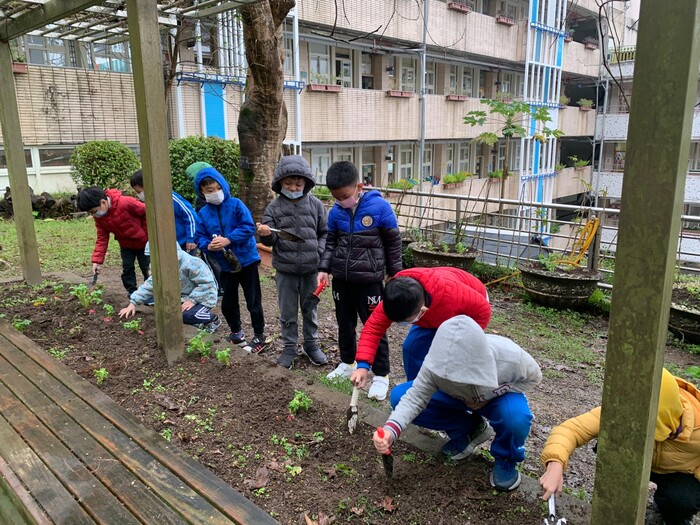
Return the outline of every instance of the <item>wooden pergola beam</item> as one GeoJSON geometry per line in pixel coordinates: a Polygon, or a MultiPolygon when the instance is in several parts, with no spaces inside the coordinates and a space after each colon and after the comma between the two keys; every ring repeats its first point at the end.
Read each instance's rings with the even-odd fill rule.
{"type": "Polygon", "coordinates": [[[22,35],[39,28],[44,27],[56,21],[70,16],[97,4],[102,3],[102,0],[48,0],[44,5],[35,8],[28,12],[15,18],[0,23],[0,41],[7,42],[22,35]]]}
{"type": "Polygon", "coordinates": [[[33,285],[40,283],[42,279],[38,251],[27,172],[14,79],[12,68],[12,57],[9,43],[0,41],[0,101],[0,124],[2,132],[12,198],[13,214],[17,234],[20,258],[23,275],[26,282],[33,285]]]}
{"type": "Polygon", "coordinates": [[[661,373],[667,330],[674,264],[676,256],[683,202],[694,104],[696,100],[700,51],[700,0],[677,0],[673,2],[650,1],[641,2],[640,19],[633,85],[634,95],[629,122],[626,163],[622,191],[624,202],[620,216],[615,275],[615,286],[610,321],[602,405],[602,412],[591,523],[643,524],[645,514],[661,373]]]}
{"type": "Polygon", "coordinates": [[[163,68],[158,19],[157,0],[127,0],[127,8],[136,104],[146,200],[147,221],[153,276],[156,325],[159,346],[164,350],[169,365],[184,355],[184,344],[178,263],[169,157],[164,85],[162,74],[163,68]]]}

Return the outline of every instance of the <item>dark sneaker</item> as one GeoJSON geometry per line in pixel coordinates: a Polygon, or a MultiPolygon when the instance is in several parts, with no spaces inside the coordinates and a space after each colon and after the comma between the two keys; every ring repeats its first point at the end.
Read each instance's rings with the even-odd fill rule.
{"type": "Polygon", "coordinates": [[[500,458],[496,458],[490,479],[491,484],[496,490],[505,492],[513,490],[519,486],[521,481],[521,475],[516,468],[516,462],[500,458]]]}
{"type": "Polygon", "coordinates": [[[495,434],[494,430],[482,416],[480,423],[476,426],[472,432],[463,437],[452,439],[443,447],[443,452],[452,459],[456,461],[466,458],[473,454],[474,450],[480,445],[485,442],[495,434]]]}
{"type": "Polygon", "coordinates": [[[252,353],[257,354],[267,349],[270,345],[270,340],[269,342],[264,334],[256,334],[252,340],[251,339],[250,345],[252,353]]]}
{"type": "Polygon", "coordinates": [[[308,357],[310,361],[313,365],[318,366],[326,365],[328,362],[327,355],[316,346],[313,347],[308,349],[302,348],[302,353],[308,357]]]}
{"type": "Polygon", "coordinates": [[[243,347],[247,346],[245,335],[243,331],[238,331],[240,332],[232,333],[228,336],[227,341],[233,344],[243,347]]]}
{"type": "Polygon", "coordinates": [[[205,331],[210,334],[215,332],[222,323],[221,319],[217,316],[215,316],[213,320],[201,326],[201,329],[205,331]]]}
{"type": "Polygon", "coordinates": [[[277,364],[283,368],[292,369],[297,353],[296,348],[284,348],[282,353],[277,360],[277,364]]]}

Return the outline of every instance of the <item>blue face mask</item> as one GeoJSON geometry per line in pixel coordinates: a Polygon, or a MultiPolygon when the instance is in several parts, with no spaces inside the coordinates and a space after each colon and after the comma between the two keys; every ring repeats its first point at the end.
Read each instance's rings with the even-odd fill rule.
{"type": "Polygon", "coordinates": [[[302,191],[297,191],[293,192],[283,188],[280,191],[280,193],[288,198],[293,200],[296,199],[303,197],[304,193],[302,189],[302,191]]]}

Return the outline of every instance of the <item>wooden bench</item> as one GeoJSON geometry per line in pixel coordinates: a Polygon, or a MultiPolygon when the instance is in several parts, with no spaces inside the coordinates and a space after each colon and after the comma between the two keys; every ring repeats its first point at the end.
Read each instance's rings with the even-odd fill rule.
{"type": "Polygon", "coordinates": [[[128,412],[91,384],[48,355],[30,340],[0,320],[0,485],[0,522],[8,524],[101,524],[110,525],[147,524],[276,524],[270,516],[194,460],[170,445],[154,431],[143,426],[128,412]]]}

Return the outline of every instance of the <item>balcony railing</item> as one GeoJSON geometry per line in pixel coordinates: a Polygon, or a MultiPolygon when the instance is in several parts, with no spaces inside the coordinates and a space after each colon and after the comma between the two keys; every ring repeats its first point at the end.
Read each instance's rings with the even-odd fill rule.
{"type": "Polygon", "coordinates": [[[634,61],[636,52],[636,46],[624,46],[611,51],[608,54],[608,63],[614,64],[624,62],[634,61]]]}

